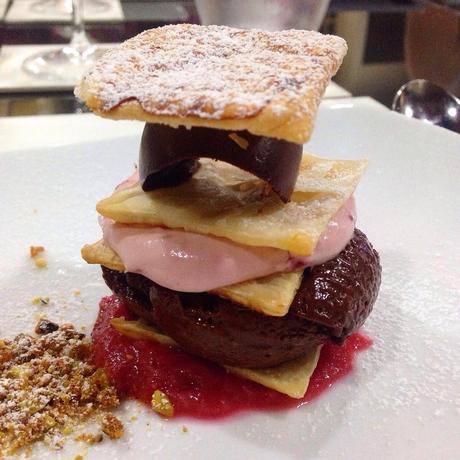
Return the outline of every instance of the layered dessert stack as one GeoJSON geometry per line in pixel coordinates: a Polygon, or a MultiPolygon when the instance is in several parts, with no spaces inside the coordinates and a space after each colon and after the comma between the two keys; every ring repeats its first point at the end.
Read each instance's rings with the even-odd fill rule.
{"type": "Polygon", "coordinates": [[[106,118],[139,120],[146,123],[141,141],[138,170],[115,188],[114,193],[97,204],[103,239],[82,249],[82,254],[87,263],[100,264],[107,284],[143,322],[132,328],[122,320],[112,323],[121,331],[136,337],[136,327],[150,329],[152,336],[228,368],[233,372],[295,398],[303,397],[323,343],[328,340],[340,342],[360,327],[371,311],[380,283],[379,258],[364,234],[355,228],[356,214],[353,193],[367,164],[364,160],[330,160],[303,153],[303,144],[309,140],[320,99],[347,51],[344,39],[309,31],[270,32],[184,24],[146,31],[105,54],[80,84],[75,93],[97,114],[106,118]]]}

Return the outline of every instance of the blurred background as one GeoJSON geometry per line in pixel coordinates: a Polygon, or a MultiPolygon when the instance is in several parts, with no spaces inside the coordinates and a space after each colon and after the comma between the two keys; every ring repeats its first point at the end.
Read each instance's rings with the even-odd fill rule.
{"type": "Polygon", "coordinates": [[[208,0],[182,1],[132,0],[0,0],[0,116],[9,116],[60,113],[78,113],[85,110],[73,97],[73,85],[86,67],[106,49],[146,29],[173,23],[223,24],[272,30],[289,28],[318,29],[323,32],[340,35],[347,40],[350,49],[340,71],[334,80],[343,94],[371,96],[389,107],[398,88],[409,80],[419,78],[428,79],[460,97],[460,0],[431,1],[419,0],[208,0]]]}

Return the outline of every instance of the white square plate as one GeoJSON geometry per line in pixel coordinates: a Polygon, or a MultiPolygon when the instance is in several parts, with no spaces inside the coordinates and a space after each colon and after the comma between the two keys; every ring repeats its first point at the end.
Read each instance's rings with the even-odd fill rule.
{"type": "MultiPolygon", "coordinates": [[[[124,439],[91,447],[85,459],[197,458],[202,459],[258,458],[331,459],[458,459],[460,449],[460,136],[395,114],[364,98],[322,103],[314,136],[308,147],[309,152],[339,158],[370,158],[370,167],[356,193],[359,215],[358,227],[365,231],[380,253],[383,267],[382,287],[375,309],[364,328],[375,344],[359,356],[354,372],[315,401],[299,409],[276,413],[251,413],[212,423],[193,420],[164,421],[135,403],[126,404],[121,411],[126,420],[127,434],[124,439]],[[135,412],[139,416],[136,422],[127,421],[135,412]],[[182,424],[188,425],[189,433],[181,433],[182,424]]],[[[100,237],[94,207],[98,199],[109,194],[114,186],[130,173],[137,156],[139,136],[59,147],[0,153],[0,239],[2,243],[0,262],[0,336],[11,336],[21,331],[33,329],[36,313],[46,313],[51,320],[72,322],[89,330],[96,314],[99,298],[108,293],[97,267],[86,265],[80,258],[79,247],[100,237]],[[45,245],[49,264],[47,269],[36,269],[28,255],[29,245],[45,245]],[[38,294],[51,297],[51,305],[42,308],[31,305],[31,299],[38,294]],[[81,289],[81,297],[73,296],[73,289],[81,289]]],[[[35,458],[69,458],[85,449],[68,442],[65,452],[51,453],[41,448],[35,450],[35,458]]]]}

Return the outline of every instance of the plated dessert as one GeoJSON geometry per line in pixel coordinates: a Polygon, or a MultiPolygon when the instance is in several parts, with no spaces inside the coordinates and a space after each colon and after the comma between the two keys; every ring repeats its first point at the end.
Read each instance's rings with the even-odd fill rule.
{"type": "MultiPolygon", "coordinates": [[[[174,406],[178,391],[168,391],[182,368],[152,359],[170,346],[168,353],[198,357],[196,372],[204,372],[202,367],[219,368],[216,375],[238,374],[233,383],[248,379],[292,398],[303,398],[324,344],[341,343],[360,328],[372,309],[380,284],[379,257],[364,234],[355,228],[356,212],[353,193],[367,165],[365,160],[330,160],[303,153],[303,145],[311,135],[315,114],[324,91],[347,51],[343,39],[308,31],[267,32],[215,26],[175,25],[147,31],[106,53],[79,85],[75,93],[98,115],[115,119],[141,120],[146,123],[141,141],[138,170],[116,187],[112,195],[97,203],[103,238],[81,249],[86,262],[102,265],[103,277],[116,297],[104,300],[92,340],[102,345],[96,359],[114,377],[123,368],[125,376],[133,370],[128,361],[146,367],[144,382],[119,382],[126,392],[139,396],[161,394],[174,406]],[[153,350],[140,342],[146,339],[161,343],[153,350]],[[134,355],[125,351],[138,343],[134,355]],[[150,359],[139,359],[139,349],[150,359]],[[152,382],[152,374],[163,377],[152,382]],[[104,337],[111,337],[110,347],[104,337]]],[[[193,366],[188,366],[187,379],[193,380],[193,366]]],[[[182,397],[193,387],[185,385],[182,397]]]]}

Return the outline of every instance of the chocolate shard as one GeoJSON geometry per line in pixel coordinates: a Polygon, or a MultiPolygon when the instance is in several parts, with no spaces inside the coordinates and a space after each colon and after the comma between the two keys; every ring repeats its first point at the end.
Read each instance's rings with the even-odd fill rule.
{"type": "Polygon", "coordinates": [[[294,189],[297,178],[302,155],[302,145],[272,138],[254,135],[246,131],[233,132],[208,128],[195,127],[188,129],[184,127],[174,128],[163,125],[146,123],[141,142],[139,161],[139,169],[141,184],[144,191],[149,191],[165,187],[177,185],[190,177],[198,168],[199,164],[197,159],[203,157],[223,161],[238,167],[252,174],[268,183],[273,191],[278,195],[283,202],[288,202],[294,189]]]}

